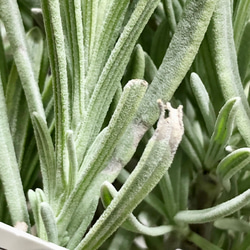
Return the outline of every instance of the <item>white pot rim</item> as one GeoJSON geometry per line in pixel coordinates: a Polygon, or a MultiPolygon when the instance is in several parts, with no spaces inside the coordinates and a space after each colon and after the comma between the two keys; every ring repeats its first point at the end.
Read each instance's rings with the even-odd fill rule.
{"type": "Polygon", "coordinates": [[[61,247],[55,244],[48,242],[45,241],[39,238],[15,228],[0,222],[0,249],[2,248],[8,250],[15,250],[19,249],[32,250],[66,250],[66,248],[61,247]]]}

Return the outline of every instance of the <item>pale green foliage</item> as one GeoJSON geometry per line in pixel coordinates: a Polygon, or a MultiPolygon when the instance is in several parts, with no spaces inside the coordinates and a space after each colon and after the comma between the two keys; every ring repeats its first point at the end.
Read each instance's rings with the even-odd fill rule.
{"type": "Polygon", "coordinates": [[[249,27],[250,9],[250,0],[73,0],[48,0],[34,1],[0,0],[0,157],[0,221],[14,225],[18,222],[25,222],[30,229],[35,224],[37,236],[70,249],[142,249],[136,235],[142,235],[142,242],[150,249],[194,249],[198,247],[205,250],[234,249],[245,249],[250,245],[249,217],[250,111],[249,103],[250,57],[249,27]],[[104,207],[97,206],[101,199],[104,207]]]}

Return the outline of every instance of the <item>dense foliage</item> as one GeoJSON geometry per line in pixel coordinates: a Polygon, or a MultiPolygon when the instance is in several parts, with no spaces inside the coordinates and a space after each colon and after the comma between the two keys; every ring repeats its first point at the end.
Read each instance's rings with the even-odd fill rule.
{"type": "Polygon", "coordinates": [[[229,249],[246,250],[250,244],[249,204],[250,200],[250,109],[249,105],[250,53],[250,0],[73,0],[32,0],[0,0],[0,206],[0,221],[14,226],[19,222],[26,222],[29,231],[41,238],[71,249],[170,249],[201,249],[210,250],[229,249]]]}

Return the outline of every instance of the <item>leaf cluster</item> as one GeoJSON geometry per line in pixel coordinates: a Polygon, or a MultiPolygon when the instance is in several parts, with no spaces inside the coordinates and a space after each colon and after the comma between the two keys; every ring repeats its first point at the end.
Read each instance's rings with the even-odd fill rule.
{"type": "Polygon", "coordinates": [[[250,65],[249,34],[250,0],[244,0],[131,0],[76,0],[72,1],[62,0],[18,1],[0,0],[0,159],[0,221],[14,225],[20,222],[26,222],[30,233],[35,228],[38,237],[69,249],[177,249],[247,249],[249,242],[249,209],[250,119],[249,94],[250,65]]]}

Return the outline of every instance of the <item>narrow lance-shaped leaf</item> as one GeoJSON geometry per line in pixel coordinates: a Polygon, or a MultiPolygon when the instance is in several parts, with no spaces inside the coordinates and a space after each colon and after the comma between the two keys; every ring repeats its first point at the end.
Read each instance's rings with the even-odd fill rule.
{"type": "Polygon", "coordinates": [[[66,174],[68,170],[67,158],[66,141],[66,133],[69,128],[69,104],[68,81],[67,68],[65,46],[64,40],[64,36],[62,24],[59,1],[54,1],[42,0],[41,2],[42,6],[44,21],[48,44],[50,62],[53,80],[53,93],[54,97],[55,117],[55,123],[56,127],[55,132],[55,150],[56,154],[57,174],[57,192],[61,192],[66,182],[66,174]]]}
{"type": "Polygon", "coordinates": [[[149,55],[145,52],[144,57],[145,55],[145,67],[144,78],[147,82],[151,83],[154,78],[157,72],[157,69],[154,63],[149,55]]]}
{"type": "Polygon", "coordinates": [[[224,158],[222,160],[217,167],[216,171],[218,175],[222,180],[223,185],[227,191],[229,191],[231,187],[230,181],[231,177],[241,170],[245,167],[249,165],[250,161],[250,149],[248,148],[241,148],[234,151],[230,154],[224,158]]]}
{"type": "Polygon", "coordinates": [[[99,31],[97,26],[98,20],[98,18],[102,18],[102,28],[104,20],[104,16],[102,15],[99,16],[99,10],[100,4],[106,12],[105,13],[106,15],[107,11],[107,5],[103,3],[104,1],[99,2],[90,0],[83,0],[85,1],[81,1],[82,9],[83,36],[84,48],[84,52],[85,56],[84,60],[86,72],[87,72],[92,58],[93,54],[94,45],[96,41],[96,37],[101,34],[100,33],[100,29],[99,31]]]}
{"type": "Polygon", "coordinates": [[[250,20],[245,26],[244,32],[243,32],[241,41],[237,57],[238,61],[239,71],[239,73],[241,77],[242,82],[244,82],[245,78],[246,76],[247,78],[247,73],[249,68],[250,62],[250,50],[248,49],[250,45],[250,20]]]}
{"type": "Polygon", "coordinates": [[[144,52],[141,46],[142,45],[137,44],[131,56],[130,62],[129,62],[124,76],[122,80],[123,83],[127,83],[130,79],[144,79],[145,65],[145,59],[144,52]]]}
{"type": "Polygon", "coordinates": [[[194,149],[192,144],[191,143],[189,138],[184,134],[181,142],[181,146],[183,150],[189,157],[192,162],[198,171],[202,169],[202,162],[199,156],[198,155],[196,150],[194,149]]]}
{"type": "Polygon", "coordinates": [[[15,154],[14,148],[10,131],[9,126],[6,108],[4,95],[3,88],[0,75],[0,113],[1,111],[0,120],[0,144],[1,142],[0,151],[0,177],[6,199],[11,218],[13,225],[14,225],[18,222],[25,222],[29,227],[30,225],[27,207],[19,170],[15,154]]]}
{"type": "Polygon", "coordinates": [[[167,19],[172,32],[173,33],[174,33],[177,25],[176,22],[175,15],[173,7],[173,5],[172,1],[164,0],[163,2],[165,11],[166,13],[167,19]]]}
{"type": "Polygon", "coordinates": [[[41,203],[45,201],[46,199],[43,191],[42,190],[37,188],[35,191],[31,190],[28,191],[28,196],[31,208],[33,213],[36,226],[37,234],[41,239],[47,240],[47,234],[41,217],[40,208],[41,203]]]}
{"type": "Polygon", "coordinates": [[[121,140],[126,140],[126,150],[121,154],[118,148],[110,163],[110,165],[114,164],[122,168],[131,158],[135,151],[140,140],[148,129],[150,127],[156,122],[159,112],[155,101],[160,98],[164,101],[169,101],[183,79],[190,67],[194,59],[206,31],[216,4],[217,0],[207,0],[197,1],[192,0],[187,2],[183,14],[175,33],[171,41],[162,63],[141,104],[136,117],[121,140]],[[130,138],[131,140],[125,139],[130,138]]]}
{"type": "Polygon", "coordinates": [[[30,114],[37,111],[45,120],[45,113],[43,107],[42,101],[37,82],[36,82],[31,60],[29,54],[27,44],[25,37],[25,33],[20,13],[18,8],[17,1],[1,0],[0,3],[0,16],[4,24],[11,47],[14,58],[17,68],[22,84],[25,94],[29,109],[30,114]]]}
{"type": "MultiPolygon", "coordinates": [[[[150,192],[147,197],[145,197],[144,201],[146,202],[152,207],[160,214],[164,216],[166,215],[165,206],[163,202],[152,192],[150,192]]],[[[124,184],[127,179],[128,178],[130,174],[127,170],[123,168],[120,172],[120,173],[117,178],[117,179],[120,183],[124,184]]],[[[112,177],[111,180],[113,180],[112,177]]]]}
{"type": "Polygon", "coordinates": [[[56,219],[53,211],[49,204],[46,202],[42,202],[40,206],[40,209],[41,215],[44,225],[47,234],[48,240],[48,241],[53,243],[58,244],[58,235],[56,223],[56,219]]]}
{"type": "MultiPolygon", "coordinates": [[[[183,121],[185,129],[185,136],[184,136],[188,141],[190,143],[190,147],[192,148],[186,149],[187,148],[183,149],[187,152],[190,150],[191,151],[193,150],[201,162],[204,159],[205,151],[201,141],[199,137],[199,133],[197,133],[197,129],[194,129],[194,121],[193,124],[184,112],[183,119],[183,121]]],[[[181,142],[182,148],[184,146],[181,142]]]]}
{"type": "Polygon", "coordinates": [[[68,182],[68,188],[69,192],[72,191],[76,183],[77,178],[78,164],[77,160],[75,144],[73,136],[73,132],[74,131],[71,130],[67,131],[67,146],[69,162],[70,166],[69,165],[68,182]]]}
{"type": "Polygon", "coordinates": [[[170,223],[172,223],[173,217],[176,214],[177,210],[177,203],[176,198],[174,194],[172,183],[168,172],[166,172],[163,176],[159,183],[159,185],[162,195],[164,203],[170,223]]]}
{"type": "Polygon", "coordinates": [[[183,1],[178,0],[173,0],[173,5],[175,16],[176,22],[178,23],[181,17],[183,10],[183,8],[182,3],[179,3],[183,1]]]}
{"type": "Polygon", "coordinates": [[[11,69],[8,79],[8,82],[6,86],[5,96],[7,112],[10,130],[14,142],[15,152],[20,169],[21,166],[25,140],[27,135],[27,129],[28,123],[30,118],[27,105],[21,84],[18,75],[17,69],[15,64],[13,62],[11,69]],[[21,122],[19,122],[21,118],[21,122]]]}
{"type": "Polygon", "coordinates": [[[37,113],[34,113],[32,119],[33,121],[38,150],[41,167],[42,174],[43,178],[43,186],[45,194],[51,204],[54,200],[54,194],[56,183],[56,175],[55,154],[52,139],[48,130],[45,122],[41,116],[37,113]]]}
{"type": "MultiPolygon", "coordinates": [[[[19,79],[16,65],[13,62],[6,89],[6,102],[9,122],[17,159],[20,170],[23,159],[25,151],[25,145],[27,138],[27,134],[31,133],[30,120],[30,115],[28,109],[27,103],[22,86],[19,79]]],[[[26,36],[29,52],[30,57],[33,65],[35,79],[37,82],[40,69],[41,58],[43,51],[43,38],[41,33],[38,28],[33,28],[28,32],[26,36]]],[[[22,176],[22,181],[25,182],[25,177],[22,176]]]]}
{"type": "MultiPolygon", "coordinates": [[[[120,32],[128,6],[130,0],[121,0],[119,1],[111,1],[107,9],[107,13],[104,15],[104,19],[102,23],[102,27],[99,34],[95,32],[96,27],[90,27],[89,34],[86,36],[89,37],[89,44],[85,44],[89,50],[90,54],[88,55],[88,59],[90,63],[87,73],[87,77],[85,83],[86,87],[86,91],[85,95],[88,94],[85,98],[87,103],[90,99],[96,84],[106,62],[110,52],[116,41],[120,32]]],[[[95,11],[91,10],[91,14],[87,14],[86,18],[89,17],[96,18],[98,13],[96,7],[95,11]],[[96,15],[96,17],[92,16],[96,15]]],[[[93,7],[98,5],[91,3],[94,1],[85,1],[87,5],[86,7],[90,6],[93,7]]],[[[92,19],[90,24],[97,21],[92,19]]]]}
{"type": "Polygon", "coordinates": [[[207,29],[209,23],[217,1],[215,0],[206,0],[196,1],[192,0],[187,2],[182,18],[179,23],[175,33],[172,39],[156,76],[150,86],[145,96],[138,112],[138,116],[146,125],[151,126],[154,124],[158,116],[158,108],[156,104],[157,99],[161,98],[165,101],[169,101],[186,74],[189,69],[198,50],[201,42],[207,29]]]}
{"type": "Polygon", "coordinates": [[[31,62],[33,67],[34,75],[36,82],[38,82],[39,75],[41,62],[43,53],[43,35],[38,27],[35,27],[30,30],[29,31],[26,36],[27,44],[31,62]]]}
{"type": "Polygon", "coordinates": [[[222,108],[219,113],[215,126],[214,131],[210,140],[207,152],[205,158],[204,163],[207,168],[213,168],[215,165],[223,156],[226,145],[232,133],[234,121],[234,119],[238,110],[237,107],[238,107],[237,103],[239,102],[239,98],[233,98],[229,100],[228,100],[224,106],[222,108]]]}
{"type": "Polygon", "coordinates": [[[234,38],[236,50],[238,52],[241,41],[243,35],[245,23],[249,21],[250,13],[250,2],[247,0],[242,0],[237,2],[237,7],[234,14],[233,19],[234,17],[233,22],[234,38]]]}
{"type": "MultiPolygon", "coordinates": [[[[126,220],[121,226],[122,227],[127,230],[133,232],[147,235],[152,236],[156,236],[163,235],[170,232],[170,231],[174,230],[174,226],[167,226],[149,227],[144,225],[137,220],[135,216],[131,213],[132,214],[129,214],[126,220]]],[[[101,196],[102,202],[105,208],[107,208],[110,204],[114,197],[115,197],[119,194],[118,193],[114,187],[113,185],[108,182],[104,182],[101,188],[101,196]]]]}
{"type": "Polygon", "coordinates": [[[154,62],[157,67],[158,68],[161,64],[167,49],[171,40],[172,36],[168,21],[166,20],[168,19],[164,19],[159,25],[159,26],[156,31],[153,38],[151,47],[150,52],[150,56],[154,62]]]}
{"type": "Polygon", "coordinates": [[[82,239],[88,229],[91,222],[92,221],[96,211],[100,196],[100,187],[102,183],[100,182],[96,183],[95,181],[95,186],[90,188],[88,188],[87,192],[82,199],[80,204],[77,209],[75,213],[78,216],[73,216],[69,225],[67,229],[69,239],[66,246],[69,249],[75,249],[82,239]]]}
{"type": "Polygon", "coordinates": [[[244,232],[249,233],[250,231],[250,226],[249,222],[244,221],[244,220],[233,218],[221,218],[223,219],[219,219],[214,222],[214,226],[217,228],[224,230],[231,230],[237,232],[244,232]]]}
{"type": "MultiPolygon", "coordinates": [[[[8,72],[9,74],[8,70],[7,61],[6,55],[4,49],[3,37],[0,35],[0,53],[1,57],[0,64],[0,70],[1,80],[3,84],[3,89],[5,90],[6,85],[8,80],[8,72]]],[[[2,34],[2,27],[0,27],[0,34],[1,34],[2,34]]]]}
{"type": "Polygon", "coordinates": [[[155,186],[160,180],[171,164],[175,153],[184,132],[182,120],[182,106],[177,109],[173,109],[169,103],[166,105],[159,101],[159,105],[161,110],[161,115],[157,125],[157,128],[153,136],[148,143],[144,152],[138,164],[116,196],[80,244],[78,245],[77,250],[84,249],[96,249],[121,225],[132,211],[155,186]],[[165,108],[169,110],[169,117],[165,120],[165,108]]]}
{"type": "Polygon", "coordinates": [[[182,211],[178,212],[174,218],[177,223],[197,224],[211,222],[229,215],[239,210],[243,207],[249,204],[250,200],[250,189],[248,189],[248,190],[232,199],[213,207],[205,209],[199,210],[192,210],[182,211]]]}
{"type": "Polygon", "coordinates": [[[76,137],[77,154],[79,163],[81,163],[88,147],[89,147],[100,130],[113,97],[121,80],[135,44],[139,36],[159,2],[159,0],[139,0],[136,7],[118,40],[99,78],[89,104],[86,116],[83,123],[79,128],[79,132],[76,137]]]}
{"type": "Polygon", "coordinates": [[[212,104],[210,100],[207,92],[201,80],[197,74],[196,73],[192,73],[190,79],[190,83],[195,97],[201,112],[207,129],[209,133],[209,135],[212,135],[216,118],[214,109],[212,104]]]}
{"type": "Polygon", "coordinates": [[[230,1],[226,0],[219,0],[217,5],[210,25],[208,31],[208,41],[209,43],[214,65],[216,66],[216,70],[218,75],[219,83],[224,97],[226,101],[232,98],[237,97],[241,97],[241,102],[239,106],[238,112],[236,114],[236,121],[238,129],[248,146],[250,146],[250,135],[249,131],[250,123],[250,110],[248,102],[244,93],[243,87],[241,81],[238,68],[236,52],[235,47],[233,36],[233,32],[231,16],[231,5],[230,1]]]}
{"type": "MultiPolygon", "coordinates": [[[[82,113],[81,106],[85,107],[81,104],[85,102],[84,101],[81,90],[84,85],[83,83],[86,69],[84,64],[86,60],[87,56],[86,52],[88,47],[84,43],[84,39],[87,34],[83,30],[83,25],[82,20],[85,15],[84,12],[86,8],[81,6],[83,1],[83,3],[90,1],[84,1],[78,0],[70,1],[64,0],[60,1],[61,15],[63,29],[65,37],[65,42],[67,58],[68,84],[70,92],[69,96],[71,121],[71,127],[74,131],[81,118],[82,113]]],[[[92,1],[93,5],[97,5],[99,1],[92,1]]],[[[89,22],[94,25],[94,21],[92,20],[89,22]]],[[[89,16],[86,17],[89,18],[89,16]]]]}
{"type": "MultiPolygon", "coordinates": [[[[59,233],[64,230],[67,225],[70,221],[73,214],[81,201],[79,198],[83,196],[91,184],[94,178],[106,167],[107,163],[110,159],[115,148],[120,139],[127,128],[128,124],[132,121],[141,100],[144,95],[147,88],[147,83],[143,80],[131,80],[125,87],[116,109],[111,119],[109,124],[97,137],[91,146],[86,155],[82,164],[81,164],[79,169],[77,183],[72,193],[60,213],[58,220],[60,227],[59,233]]],[[[112,172],[112,169],[107,169],[108,172],[112,172]]]]}

